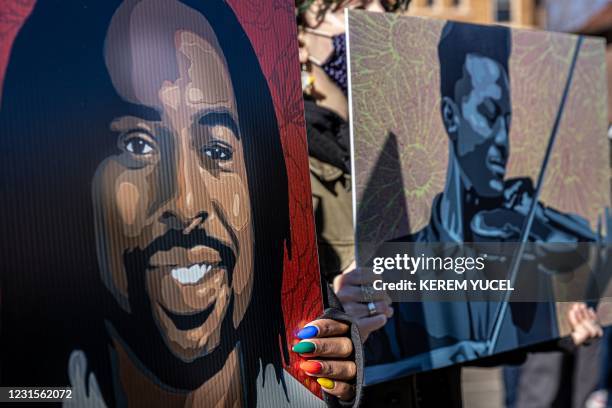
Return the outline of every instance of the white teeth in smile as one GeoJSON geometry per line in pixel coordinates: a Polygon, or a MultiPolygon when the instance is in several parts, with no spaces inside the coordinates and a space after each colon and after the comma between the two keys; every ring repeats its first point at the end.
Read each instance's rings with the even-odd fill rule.
{"type": "Polygon", "coordinates": [[[182,284],[192,284],[197,282],[204,277],[204,275],[212,269],[212,265],[206,264],[195,264],[188,268],[184,267],[178,267],[171,270],[171,276],[178,282],[182,284]]]}

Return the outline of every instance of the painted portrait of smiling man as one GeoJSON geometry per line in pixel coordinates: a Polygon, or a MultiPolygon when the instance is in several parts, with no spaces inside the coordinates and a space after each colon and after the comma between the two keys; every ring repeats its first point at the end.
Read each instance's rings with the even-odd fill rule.
{"type": "MultiPolygon", "coordinates": [[[[75,394],[92,406],[138,405],[207,406],[218,401],[246,406],[318,399],[284,369],[288,363],[287,336],[300,322],[283,314],[285,302],[304,303],[302,323],[322,313],[321,290],[283,296],[283,274],[295,248],[291,233],[295,227],[313,231],[311,217],[290,228],[290,203],[301,203],[308,215],[310,194],[290,195],[290,182],[273,98],[253,45],[230,5],[224,1],[129,0],[80,2],[41,2],[35,5],[13,44],[3,86],[0,113],[3,236],[2,309],[2,383],[72,386],[75,394]]],[[[300,270],[304,278],[319,283],[314,246],[300,249],[313,262],[300,270]]],[[[287,24],[294,24],[291,1],[284,9],[287,24]]],[[[291,158],[307,166],[305,145],[303,157],[291,158]]],[[[257,37],[260,42],[271,41],[268,34],[257,37]]],[[[280,62],[286,57],[275,51],[280,62]]]]}
{"type": "Polygon", "coordinates": [[[109,126],[116,135],[119,153],[104,160],[97,169],[92,184],[98,255],[103,279],[121,306],[129,311],[129,282],[126,265],[148,269],[144,283],[154,319],[172,353],[185,362],[218,348],[222,323],[231,308],[231,320],[236,327],[242,319],[251,294],[254,256],[253,223],[245,158],[244,136],[240,131],[236,99],[225,57],[212,28],[204,17],[186,7],[176,6],[176,19],[163,19],[164,7],[135,3],[135,7],[121,6],[111,21],[105,43],[105,61],[111,80],[119,96],[147,113],[129,112],[113,119],[109,126]],[[156,36],[169,45],[163,48],[154,40],[156,36]]]}

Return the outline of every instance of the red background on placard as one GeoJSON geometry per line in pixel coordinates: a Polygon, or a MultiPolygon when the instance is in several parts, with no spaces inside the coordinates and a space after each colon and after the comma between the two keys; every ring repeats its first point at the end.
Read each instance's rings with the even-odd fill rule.
{"type": "MultiPolygon", "coordinates": [[[[322,313],[322,304],[310,186],[304,118],[298,58],[297,32],[293,0],[227,0],[243,26],[252,43],[268,82],[276,111],[290,183],[289,187],[291,228],[292,260],[285,255],[285,262],[282,299],[289,346],[296,342],[295,334],[299,328],[322,313]]],[[[0,0],[0,91],[14,37],[33,8],[34,0],[0,0]]],[[[318,384],[298,369],[299,358],[291,353],[291,361],[286,370],[320,396],[318,384]]]]}

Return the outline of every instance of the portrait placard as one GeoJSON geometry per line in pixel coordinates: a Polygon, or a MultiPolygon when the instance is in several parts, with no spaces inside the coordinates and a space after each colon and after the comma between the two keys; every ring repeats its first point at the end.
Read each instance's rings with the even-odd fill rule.
{"type": "Polygon", "coordinates": [[[186,0],[40,1],[0,0],[0,211],[2,268],[0,286],[1,385],[72,387],[71,406],[213,406],[222,401],[229,406],[301,406],[322,404],[319,385],[298,368],[298,357],[289,352],[298,329],[324,312],[315,238],[293,1],[186,0]]]}
{"type": "MultiPolygon", "coordinates": [[[[606,89],[605,44],[601,39],[496,26],[484,26],[415,17],[352,11],[347,13],[357,261],[358,267],[367,267],[381,253],[403,243],[423,262],[450,249],[461,254],[472,251],[473,259],[448,255],[450,261],[485,260],[482,272],[453,271],[455,289],[424,289],[417,295],[401,301],[398,291],[389,292],[396,312],[384,328],[371,335],[366,344],[366,383],[370,384],[492,355],[567,335],[566,302],[587,299],[592,306],[598,306],[601,322],[611,324],[608,281],[609,243],[604,231],[609,228],[610,182],[606,89]],[[486,281],[493,268],[504,279],[490,299],[482,290],[476,294],[464,289],[461,282],[486,281]],[[501,252],[489,251],[479,258],[484,246],[497,245],[501,252]],[[529,296],[518,290],[529,287],[529,296]]],[[[412,275],[416,279],[441,279],[442,275],[430,270],[412,275]]]]}

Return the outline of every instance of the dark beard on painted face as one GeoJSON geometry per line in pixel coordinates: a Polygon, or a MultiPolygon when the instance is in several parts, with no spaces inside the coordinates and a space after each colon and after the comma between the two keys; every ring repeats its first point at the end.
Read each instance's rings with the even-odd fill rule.
{"type": "Polygon", "coordinates": [[[228,273],[228,281],[232,283],[232,277],[235,264],[235,255],[231,249],[219,241],[206,235],[204,230],[196,230],[185,236],[181,231],[172,230],[155,240],[143,250],[136,249],[124,254],[124,263],[128,281],[128,295],[131,314],[117,307],[112,315],[107,318],[107,327],[112,337],[121,343],[136,365],[157,383],[179,390],[188,391],[196,389],[221,370],[229,355],[238,343],[238,337],[232,323],[234,297],[232,292],[221,328],[220,343],[213,351],[190,362],[185,362],[172,353],[166,344],[160,327],[154,317],[151,301],[146,288],[146,275],[151,256],[159,251],[166,251],[175,247],[191,248],[197,245],[205,245],[218,250],[228,273]]]}

